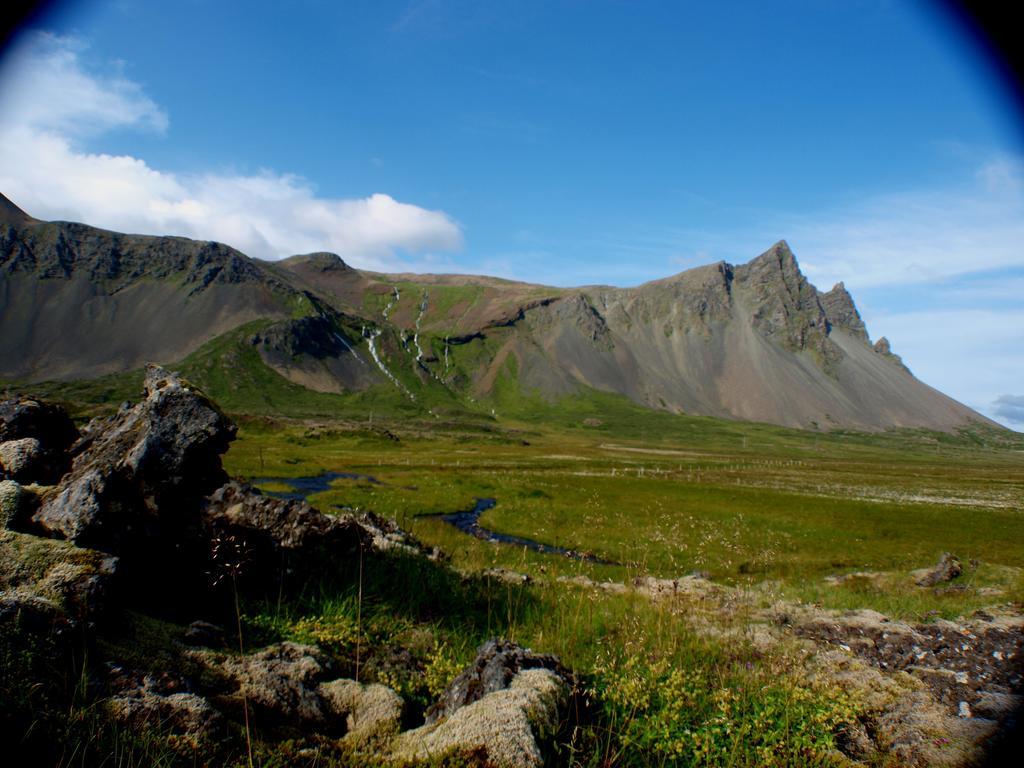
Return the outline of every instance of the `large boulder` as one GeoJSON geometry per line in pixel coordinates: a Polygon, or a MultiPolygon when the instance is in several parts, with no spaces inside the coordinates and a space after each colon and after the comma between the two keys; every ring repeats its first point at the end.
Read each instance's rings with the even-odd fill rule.
{"type": "Polygon", "coordinates": [[[353,517],[325,515],[301,500],[286,500],[268,496],[246,484],[233,481],[215,490],[205,502],[202,516],[204,526],[215,535],[233,535],[249,539],[260,539],[260,545],[270,547],[276,552],[304,553],[308,554],[325,547],[335,552],[356,547],[362,542],[369,545],[370,541],[357,521],[353,517]]]}
{"type": "Polygon", "coordinates": [[[0,470],[6,477],[22,483],[29,482],[43,476],[47,470],[47,460],[40,443],[36,438],[29,437],[0,443],[0,470]]]}
{"type": "Polygon", "coordinates": [[[91,546],[118,553],[145,516],[145,499],[126,476],[115,467],[101,467],[83,466],[57,493],[50,496],[31,517],[32,524],[51,536],[66,539],[85,548],[91,546]]]}
{"type": "Polygon", "coordinates": [[[355,555],[359,550],[431,556],[418,541],[401,530],[393,523],[371,514],[353,515],[326,515],[303,501],[271,497],[246,484],[232,481],[219,488],[204,501],[201,515],[204,536],[214,543],[212,572],[230,571],[244,587],[279,581],[287,573],[303,576],[326,573],[342,558],[355,555]]]}
{"type": "Polygon", "coordinates": [[[246,484],[231,482],[218,489],[205,500],[201,514],[204,537],[212,543],[210,571],[217,576],[229,574],[237,587],[247,590],[282,584],[289,575],[300,581],[308,576],[328,572],[341,558],[350,557],[361,545],[370,548],[371,538],[353,518],[325,515],[302,501],[278,499],[264,495],[246,484]]]}
{"type": "Polygon", "coordinates": [[[43,402],[30,398],[16,398],[0,402],[0,442],[4,442],[26,438],[36,438],[46,450],[66,451],[80,435],[73,422],[64,409],[57,405],[43,402]]]}
{"type": "Polygon", "coordinates": [[[27,505],[26,493],[23,487],[17,482],[13,480],[0,480],[0,529],[14,528],[19,523],[27,505]]]}
{"type": "Polygon", "coordinates": [[[91,423],[77,446],[71,472],[63,481],[58,492],[44,501],[31,521],[49,535],[66,538],[78,544],[116,553],[141,539],[164,538],[193,523],[202,497],[227,480],[219,459],[235,435],[235,426],[205,397],[175,375],[155,366],[149,366],[145,382],[145,397],[139,405],[123,407],[115,416],[91,423]]]}

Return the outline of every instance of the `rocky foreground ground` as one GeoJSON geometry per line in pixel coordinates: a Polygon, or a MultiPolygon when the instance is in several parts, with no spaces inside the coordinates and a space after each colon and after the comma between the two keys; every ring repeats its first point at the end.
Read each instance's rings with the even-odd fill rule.
{"type": "MultiPolygon", "coordinates": [[[[81,671],[84,657],[103,658],[103,671],[90,673],[87,686],[106,717],[138,732],[152,727],[198,753],[253,724],[285,741],[302,734],[307,757],[315,757],[317,743],[331,743],[355,763],[417,764],[453,755],[483,765],[538,766],[551,760],[550,746],[585,713],[586,691],[560,660],[496,639],[483,644],[474,660],[424,712],[414,712],[392,687],[341,676],[329,654],[314,645],[283,641],[253,651],[235,646],[238,596],[287,590],[345,558],[439,557],[390,522],[372,515],[325,515],[301,501],[276,500],[227,477],[220,463],[236,428],[213,404],[174,374],[150,366],[143,400],[79,431],[64,410],[26,398],[0,403],[0,639],[4,647],[2,692],[32,691],[34,681],[12,679],[41,670],[81,671]],[[156,613],[183,628],[164,659],[147,659],[101,640],[136,611],[156,613]]],[[[780,603],[767,607],[698,575],[676,580],[640,579],[630,585],[575,578],[566,588],[637,593],[687,616],[693,627],[769,648],[788,642],[806,653],[808,674],[824,676],[869,703],[862,724],[841,734],[838,762],[953,765],[981,761],[994,733],[1015,727],[1020,705],[1023,622],[1018,615],[977,614],[968,621],[905,624],[866,610],[844,614],[780,603]]],[[[60,747],[31,738],[42,702],[27,700],[8,706],[0,719],[8,745],[20,743],[26,763],[45,765],[60,747]]],[[[921,578],[941,585],[954,563],[945,562],[921,578]]],[[[523,583],[530,577],[505,571],[489,577],[523,583]]]]}
{"type": "MultiPolygon", "coordinates": [[[[216,740],[248,720],[287,736],[300,732],[343,742],[354,756],[408,763],[452,753],[484,756],[496,765],[540,765],[541,747],[565,721],[575,682],[557,660],[496,639],[481,647],[476,661],[454,680],[418,727],[406,728],[403,698],[386,686],[338,677],[328,656],[315,646],[284,642],[249,653],[232,652],[225,644],[223,593],[242,594],[311,573],[340,558],[410,553],[427,558],[435,555],[391,524],[372,515],[324,515],[302,502],[273,499],[226,477],[219,460],[234,435],[234,426],[206,399],[173,374],[151,366],[142,402],[89,425],[81,435],[62,409],[32,400],[7,401],[0,410],[0,503],[4,526],[0,541],[0,629],[11,648],[47,654],[44,665],[74,665],[102,627],[118,622],[126,609],[155,608],[189,627],[177,644],[173,667],[158,671],[130,659],[108,659],[102,680],[90,682],[101,689],[108,716],[134,729],[155,727],[194,746],[216,740]]],[[[31,726],[31,711],[7,713],[3,725],[13,731],[31,726]]],[[[45,765],[46,746],[32,745],[39,751],[23,759],[45,765]]]]}

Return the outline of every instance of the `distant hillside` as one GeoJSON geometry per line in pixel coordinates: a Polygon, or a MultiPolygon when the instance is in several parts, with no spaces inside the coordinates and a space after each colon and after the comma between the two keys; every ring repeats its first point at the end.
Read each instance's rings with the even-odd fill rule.
{"type": "Polygon", "coordinates": [[[622,395],[639,404],[666,411],[759,421],[804,428],[857,428],[922,427],[947,430],[985,418],[915,379],[883,338],[873,345],[852,298],[842,284],[823,294],[807,281],[785,241],[744,265],[714,264],[628,289],[597,287],[561,289],[478,276],[382,274],[354,270],[333,253],[315,253],[272,263],[257,261],[219,243],[114,233],[75,223],[36,221],[0,195],[0,378],[15,381],[71,380],[133,370],[150,361],[173,364],[188,359],[232,389],[269,387],[268,381],[336,397],[373,392],[424,410],[445,401],[522,416],[537,398],[549,400],[596,391],[622,395]]]}

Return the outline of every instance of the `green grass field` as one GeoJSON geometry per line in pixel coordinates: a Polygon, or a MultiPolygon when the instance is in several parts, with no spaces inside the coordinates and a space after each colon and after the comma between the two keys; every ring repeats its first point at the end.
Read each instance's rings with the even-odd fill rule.
{"type": "MultiPolygon", "coordinates": [[[[950,435],[905,431],[886,434],[815,433],[643,411],[617,399],[598,396],[546,407],[529,420],[393,421],[346,420],[309,423],[246,419],[225,464],[240,476],[295,477],[335,470],[371,475],[381,483],[341,479],[309,500],[324,510],[370,510],[394,520],[449,554],[456,569],[482,584],[476,603],[461,597],[453,613],[412,610],[394,597],[393,573],[368,589],[378,620],[400,638],[429,627],[428,679],[469,660],[476,643],[496,633],[559,655],[585,677],[602,709],[596,723],[578,733],[558,759],[577,765],[842,765],[833,748],[838,733],[871,715],[868,696],[808,671],[815,668],[799,648],[781,642],[767,650],[754,647],[746,612],[781,600],[838,609],[872,608],[895,618],[918,621],[965,616],[980,608],[1019,610],[1024,594],[1024,452],[1017,436],[992,430],[950,435]],[[627,583],[635,576],[678,577],[695,570],[707,571],[714,582],[741,589],[748,607],[724,612],[722,601],[696,601],[669,608],[632,593],[606,593],[557,580],[578,575],[627,583]],[[619,564],[601,565],[472,538],[442,521],[438,514],[471,508],[480,496],[498,500],[480,521],[492,530],[597,554],[619,564]],[[949,590],[917,587],[912,571],[931,566],[947,550],[968,565],[949,590]],[[531,575],[530,586],[509,585],[482,575],[496,567],[531,575]],[[694,628],[698,619],[719,627],[711,636],[694,628]],[[419,616],[399,630],[394,616],[419,616]]],[[[295,628],[310,615],[352,626],[351,594],[348,603],[310,606],[281,625],[282,636],[307,637],[295,628]]]]}
{"type": "Polygon", "coordinates": [[[763,589],[836,607],[869,607],[906,617],[960,614],[992,601],[998,589],[1010,600],[1019,594],[1024,560],[1024,453],[1013,447],[980,447],[1001,436],[970,434],[959,438],[921,433],[879,435],[806,433],[764,426],[656,414],[666,425],[635,423],[618,436],[609,428],[529,423],[472,426],[375,422],[389,437],[358,422],[329,426],[245,424],[226,461],[230,472],[245,476],[298,476],[338,470],[374,475],[382,484],[344,479],[309,500],[317,506],[366,509],[397,520],[424,540],[450,551],[468,569],[487,563],[555,571],[582,570],[595,577],[619,579],[639,573],[671,578],[696,570],[708,571],[714,581],[763,589]],[[494,497],[498,504],[480,519],[485,528],[602,556],[622,565],[595,565],[484,542],[457,532],[436,515],[469,508],[478,497],[494,497]],[[945,550],[977,565],[962,577],[964,589],[938,594],[915,587],[910,572],[932,565],[945,550]],[[857,578],[833,587],[825,579],[860,572],[879,574],[869,583],[857,578]]]}
{"type": "MultiPolygon", "coordinates": [[[[370,475],[381,482],[341,479],[308,500],[326,512],[371,511],[391,519],[449,556],[452,569],[416,558],[367,561],[365,572],[348,562],[296,598],[243,605],[246,647],[287,639],[317,643],[330,652],[345,673],[371,679],[387,683],[418,708],[433,700],[486,638],[500,635],[560,657],[580,675],[594,708],[585,724],[557,742],[554,763],[577,766],[630,765],[843,765],[834,747],[844,731],[877,716],[883,695],[825,675],[804,646],[776,637],[770,647],[755,642],[753,612],[784,602],[838,609],[875,609],[893,618],[920,621],[967,616],[979,609],[1019,611],[1024,600],[1024,435],[980,427],[954,434],[907,430],[883,433],[815,432],[649,411],[618,397],[589,391],[555,402],[507,388],[485,406],[429,393],[414,406],[389,386],[343,396],[303,391],[261,364],[237,335],[215,340],[182,363],[185,373],[239,422],[239,436],[224,459],[229,474],[245,478],[294,478],[334,471],[370,475]],[[560,576],[626,583],[639,576],[674,578],[702,570],[727,591],[717,598],[685,597],[670,605],[631,591],[604,591],[560,576]],[[472,538],[441,520],[440,514],[469,509],[483,496],[498,503],[479,520],[488,529],[597,555],[616,564],[587,562],[472,538]],[[964,574],[938,590],[916,586],[914,571],[932,566],[943,552],[954,552],[965,565],[964,574]],[[373,665],[374,649],[407,648],[421,671],[405,677],[373,665]],[[510,584],[487,572],[498,567],[530,575],[530,584],[510,584]]],[[[68,402],[80,417],[111,410],[138,390],[138,373],[87,382],[36,387],[40,394],[68,402]]],[[[280,745],[257,743],[257,764],[286,764],[290,758],[280,745]]],[[[174,647],[162,634],[179,630],[152,628],[158,648],[174,647]]],[[[266,491],[286,491],[288,484],[276,479],[260,483],[266,491]]],[[[229,748],[224,764],[245,764],[229,748]]],[[[116,641],[132,648],[142,641],[129,636],[116,641]]]]}

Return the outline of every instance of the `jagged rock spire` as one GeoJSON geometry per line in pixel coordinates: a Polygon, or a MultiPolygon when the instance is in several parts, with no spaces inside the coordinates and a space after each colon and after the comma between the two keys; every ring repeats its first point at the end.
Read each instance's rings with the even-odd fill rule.
{"type": "Polygon", "coordinates": [[[912,373],[903,362],[902,357],[892,352],[889,340],[883,336],[876,343],[873,348],[876,353],[882,356],[908,373],[912,373]]]}
{"type": "Polygon", "coordinates": [[[819,294],[820,301],[831,326],[844,329],[866,342],[870,340],[864,323],[849,292],[847,291],[843,282],[839,282],[829,292],[819,294]]]}
{"type": "Polygon", "coordinates": [[[736,282],[750,290],[755,300],[751,321],[755,328],[766,337],[775,339],[791,350],[811,349],[819,355],[824,366],[829,369],[843,354],[828,338],[828,323],[816,289],[808,282],[800,270],[795,257],[786,240],[780,240],[769,249],[745,265],[735,268],[736,282]]]}

